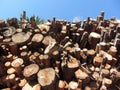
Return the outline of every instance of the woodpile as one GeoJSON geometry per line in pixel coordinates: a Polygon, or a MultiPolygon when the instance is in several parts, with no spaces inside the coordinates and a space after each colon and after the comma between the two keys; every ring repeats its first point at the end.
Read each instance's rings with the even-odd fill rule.
{"type": "Polygon", "coordinates": [[[114,18],[108,19],[104,19],[104,12],[101,12],[100,16],[95,19],[88,17],[88,19],[83,21],[77,22],[70,22],[63,20],[57,20],[54,16],[53,20],[49,20],[43,24],[37,25],[34,17],[31,17],[29,21],[27,21],[26,16],[26,12],[23,12],[23,16],[20,20],[20,22],[15,18],[10,19],[6,21],[0,19],[0,89],[7,90],[120,90],[120,21],[114,18]]]}

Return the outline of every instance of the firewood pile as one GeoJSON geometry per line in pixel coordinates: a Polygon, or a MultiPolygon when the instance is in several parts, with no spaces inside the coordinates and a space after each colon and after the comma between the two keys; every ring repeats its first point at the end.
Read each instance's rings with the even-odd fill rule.
{"type": "Polygon", "coordinates": [[[17,18],[13,18],[5,21],[0,19],[0,89],[7,90],[120,90],[120,21],[113,17],[109,19],[104,19],[104,11],[95,19],[88,17],[87,20],[82,21],[78,22],[71,22],[63,20],[57,20],[54,17],[53,20],[49,20],[43,24],[37,25],[33,16],[28,21],[26,18],[26,12],[24,12],[22,17],[18,23],[17,18]]]}

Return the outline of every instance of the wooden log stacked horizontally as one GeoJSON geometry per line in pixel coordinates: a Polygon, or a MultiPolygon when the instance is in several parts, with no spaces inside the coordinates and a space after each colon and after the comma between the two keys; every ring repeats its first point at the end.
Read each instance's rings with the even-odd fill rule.
{"type": "Polygon", "coordinates": [[[10,19],[6,21],[0,19],[0,89],[13,90],[28,90],[26,89],[35,90],[119,90],[120,88],[120,21],[112,17],[111,19],[105,19],[104,16],[105,13],[102,11],[100,15],[95,19],[88,18],[87,20],[78,22],[70,22],[63,20],[57,20],[54,16],[53,20],[49,20],[43,24],[37,25],[33,16],[28,21],[26,18],[26,11],[23,12],[23,17],[21,17],[20,22],[15,18],[10,19]]]}

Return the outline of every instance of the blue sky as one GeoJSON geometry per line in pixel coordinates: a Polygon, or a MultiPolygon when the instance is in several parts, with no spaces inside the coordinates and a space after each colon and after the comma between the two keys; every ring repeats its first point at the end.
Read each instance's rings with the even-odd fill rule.
{"type": "Polygon", "coordinates": [[[5,19],[15,17],[19,18],[23,10],[25,10],[27,12],[27,16],[29,17],[33,15],[35,15],[45,19],[46,21],[49,17],[51,20],[53,16],[54,16],[59,19],[64,19],[72,21],[76,16],[82,20],[86,19],[89,16],[93,18],[96,18],[100,13],[100,11],[105,11],[105,18],[109,19],[110,17],[114,16],[118,19],[120,19],[120,0],[0,0],[0,19],[5,19]]]}

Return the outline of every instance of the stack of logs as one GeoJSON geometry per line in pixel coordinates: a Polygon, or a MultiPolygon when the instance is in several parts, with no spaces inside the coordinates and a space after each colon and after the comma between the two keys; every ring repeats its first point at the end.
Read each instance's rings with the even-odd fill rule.
{"type": "Polygon", "coordinates": [[[88,19],[83,21],[77,22],[68,22],[64,20],[56,20],[54,17],[53,20],[49,20],[43,24],[37,25],[34,17],[31,17],[29,21],[26,18],[26,12],[23,12],[23,16],[20,20],[20,22],[15,18],[10,19],[6,21],[0,19],[0,89],[7,90],[120,90],[120,21],[115,19],[113,16],[111,19],[105,19],[104,16],[104,11],[95,19],[88,17],[88,19]]]}

